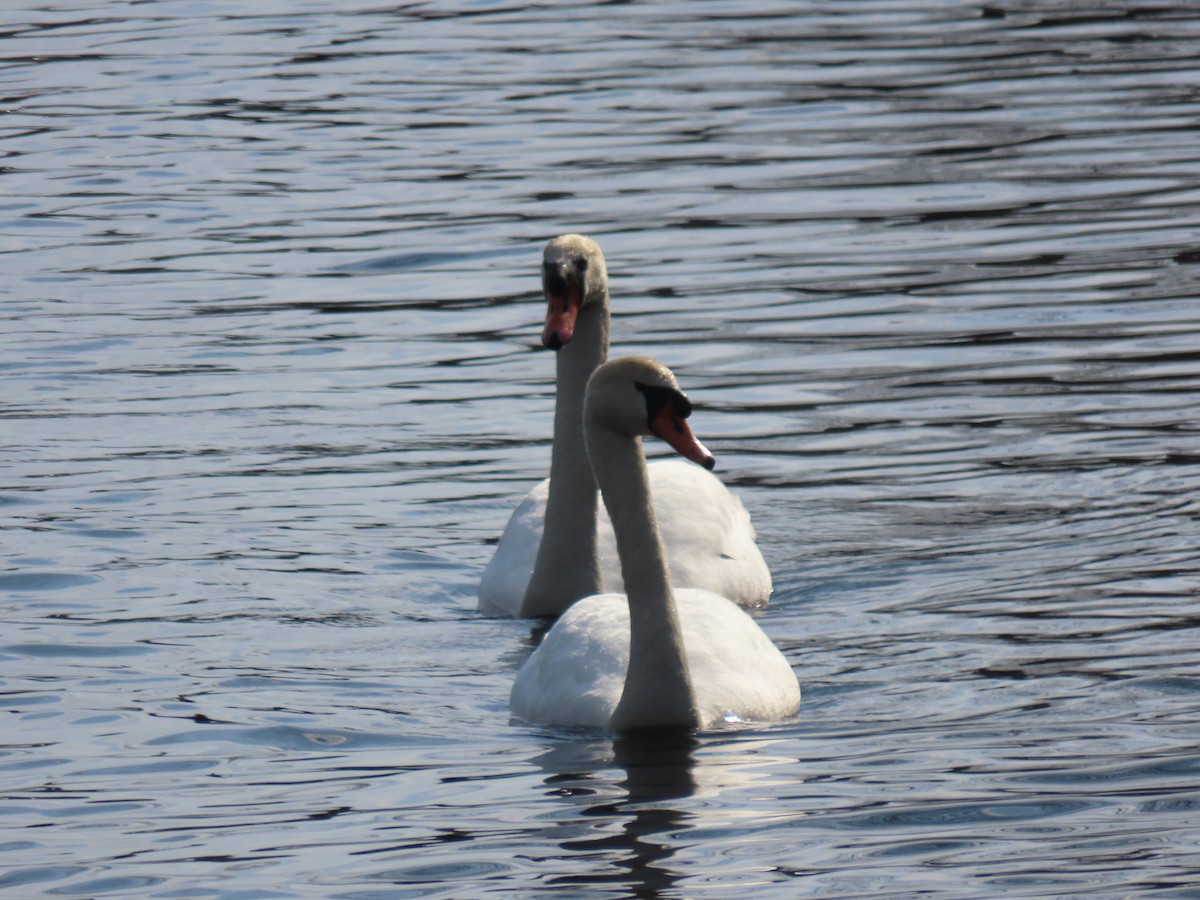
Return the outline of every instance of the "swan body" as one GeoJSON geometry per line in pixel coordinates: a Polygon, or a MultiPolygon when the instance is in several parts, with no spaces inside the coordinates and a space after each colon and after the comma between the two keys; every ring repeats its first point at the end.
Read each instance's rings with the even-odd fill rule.
{"type": "MultiPolygon", "coordinates": [[[[582,409],[588,380],[607,357],[609,313],[606,263],[598,244],[582,235],[563,235],[548,242],[543,257],[543,291],[548,304],[542,343],[556,350],[556,401],[550,477],[529,492],[513,513],[479,585],[479,609],[489,615],[558,616],[580,597],[623,588],[611,525],[599,499],[585,444],[582,409]],[[597,544],[599,553],[581,563],[575,551],[583,543],[597,544]]],[[[650,483],[672,577],[678,586],[708,589],[748,607],[766,605],[772,589],[771,576],[755,540],[755,532],[742,502],[710,473],[678,461],[663,461],[650,465],[650,483]]]]}
{"type": "MultiPolygon", "coordinates": [[[[630,622],[627,597],[619,593],[603,593],[576,602],[556,622],[518,674],[509,701],[514,714],[525,721],[571,727],[607,728],[624,691],[629,660],[630,622]]],[[[786,659],[746,612],[722,596],[700,589],[676,589],[675,596],[682,629],[682,639],[695,694],[696,727],[709,728],[722,723],[775,722],[796,714],[800,703],[800,688],[786,659]]]]}
{"type": "MultiPolygon", "coordinates": [[[[559,618],[519,671],[509,699],[514,715],[529,722],[630,731],[664,728],[706,728],[723,722],[774,721],[793,715],[800,706],[800,688],[788,662],[748,614],[729,599],[705,590],[674,587],[655,513],[640,436],[652,433],[664,438],[683,455],[710,468],[713,458],[692,434],[685,421],[691,408],[668,369],[650,359],[631,357],[605,363],[590,380],[586,417],[588,447],[606,509],[610,512],[626,593],[600,593],[577,601],[559,618]]],[[[584,557],[595,548],[579,547],[576,552],[584,557]]]]}
{"type": "MultiPolygon", "coordinates": [[[[739,499],[707,471],[680,460],[658,460],[647,465],[656,510],[662,506],[677,512],[658,517],[674,585],[699,585],[748,607],[765,605],[772,589],[770,576],[757,545],[749,515],[739,499]]],[[[551,480],[545,479],[532,489],[512,513],[493,556],[485,570],[479,586],[479,609],[486,614],[517,616],[533,570],[542,536],[551,480]]],[[[621,593],[624,588],[611,521],[597,496],[596,529],[600,582],[597,589],[621,593]]]]}

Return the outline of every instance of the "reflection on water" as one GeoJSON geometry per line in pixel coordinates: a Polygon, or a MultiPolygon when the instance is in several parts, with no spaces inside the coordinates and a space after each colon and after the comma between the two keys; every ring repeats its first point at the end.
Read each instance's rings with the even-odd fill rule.
{"type": "Polygon", "coordinates": [[[569,838],[559,843],[570,859],[596,859],[596,864],[549,879],[552,885],[579,890],[606,885],[623,888],[635,896],[653,896],[675,885],[684,873],[671,870],[673,843],[694,816],[670,801],[686,800],[696,789],[693,752],[699,743],[693,735],[665,733],[633,735],[610,742],[586,745],[565,742],[534,760],[551,772],[545,781],[554,794],[569,802],[584,804],[582,813],[586,836],[569,838]],[[596,767],[621,771],[625,777],[614,784],[625,791],[623,797],[610,797],[588,784],[597,778],[596,767]],[[579,753],[581,746],[589,752],[579,753]]]}
{"type": "Polygon", "coordinates": [[[0,570],[1,891],[18,896],[229,896],[279,892],[331,897],[562,894],[594,896],[938,896],[1195,895],[1199,691],[1195,609],[1200,479],[1196,62],[1200,19],[1183,5],[833,3],[496,5],[202,4],[160,0],[92,8],[46,5],[8,11],[1,31],[4,281],[0,286],[3,560],[0,570]],[[613,348],[662,357],[698,404],[693,424],[753,513],[777,592],[760,623],[794,663],[806,696],[799,719],[765,730],[710,733],[678,746],[529,729],[508,721],[507,690],[528,648],[528,624],[478,618],[473,607],[478,576],[516,499],[546,473],[554,360],[539,349],[538,259],[546,237],[579,229],[601,240],[613,279],[613,348]]]}
{"type": "MultiPolygon", "coordinates": [[[[778,753],[787,744],[746,731],[703,737],[673,733],[644,733],[607,740],[567,737],[532,760],[546,772],[544,783],[551,795],[572,808],[555,818],[545,837],[553,837],[564,852],[550,884],[575,891],[609,887],[628,896],[650,896],[676,889],[686,890],[696,871],[695,851],[718,835],[738,845],[760,839],[755,833],[763,824],[795,819],[805,813],[805,803],[785,811],[781,803],[801,786],[801,773],[796,760],[778,753]],[[740,793],[743,802],[727,802],[740,793]]],[[[709,862],[712,872],[721,868],[709,862]]]]}

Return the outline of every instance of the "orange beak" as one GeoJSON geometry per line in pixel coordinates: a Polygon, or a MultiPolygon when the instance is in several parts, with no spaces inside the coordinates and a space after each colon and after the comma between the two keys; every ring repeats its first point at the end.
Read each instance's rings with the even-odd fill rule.
{"type": "Polygon", "coordinates": [[[684,457],[711,471],[715,465],[715,458],[694,435],[685,419],[680,416],[667,403],[655,416],[650,423],[650,427],[654,434],[661,438],[684,457]]]}
{"type": "Polygon", "coordinates": [[[560,283],[565,283],[565,293],[555,295],[548,290],[544,293],[547,301],[547,313],[542,338],[543,345],[548,348],[557,350],[571,341],[581,303],[580,289],[574,277],[567,277],[560,283]]]}

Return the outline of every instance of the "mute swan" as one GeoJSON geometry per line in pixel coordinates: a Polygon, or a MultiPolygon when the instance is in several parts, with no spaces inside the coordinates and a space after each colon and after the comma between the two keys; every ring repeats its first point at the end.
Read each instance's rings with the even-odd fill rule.
{"type": "MultiPolygon", "coordinates": [[[[583,403],[588,379],[607,356],[609,318],[607,273],[604,255],[594,240],[573,233],[551,239],[544,250],[542,281],[548,308],[542,342],[556,351],[556,400],[550,477],[535,487],[513,513],[480,582],[479,609],[488,615],[557,616],[576,599],[606,590],[624,589],[611,524],[596,494],[596,484],[586,452],[583,430],[583,403]],[[599,544],[598,558],[580,561],[578,548],[599,544]]],[[[765,606],[772,590],[770,573],[757,545],[750,517],[739,499],[708,472],[676,459],[650,464],[650,481],[674,585],[710,589],[745,606],[765,606]]]]}
{"type": "MultiPolygon", "coordinates": [[[[655,433],[686,457],[710,469],[715,461],[684,422],[692,408],[667,367],[645,357],[626,357],[601,365],[589,383],[585,416],[587,445],[606,508],[612,517],[627,594],[602,593],[579,600],[560,617],[518,672],[511,694],[511,710],[517,717],[534,723],[598,727],[620,732],[660,728],[702,728],[724,721],[774,721],[793,715],[800,706],[800,687],[788,662],[748,614],[724,597],[700,589],[673,589],[653,506],[640,436],[655,433]]],[[[587,558],[587,546],[575,547],[575,556],[587,558]]]]}

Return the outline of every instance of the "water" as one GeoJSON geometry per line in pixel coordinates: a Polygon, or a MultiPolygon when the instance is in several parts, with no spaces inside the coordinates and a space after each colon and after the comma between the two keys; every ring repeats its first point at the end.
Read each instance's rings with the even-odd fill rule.
{"type": "Polygon", "coordinates": [[[15,897],[888,897],[1200,896],[1200,644],[1197,640],[1200,322],[1196,304],[1200,14],[1163,4],[774,3],[504,4],[163,3],[46,3],[0,14],[3,283],[0,622],[0,891],[15,897]],[[510,724],[506,693],[531,641],[529,623],[479,618],[473,590],[509,511],[547,468],[553,362],[540,350],[539,249],[548,236],[578,229],[601,240],[613,279],[615,348],[663,358],[700,406],[692,421],[753,513],[777,589],[760,623],[793,662],[806,698],[797,721],[662,746],[510,724]]]}

